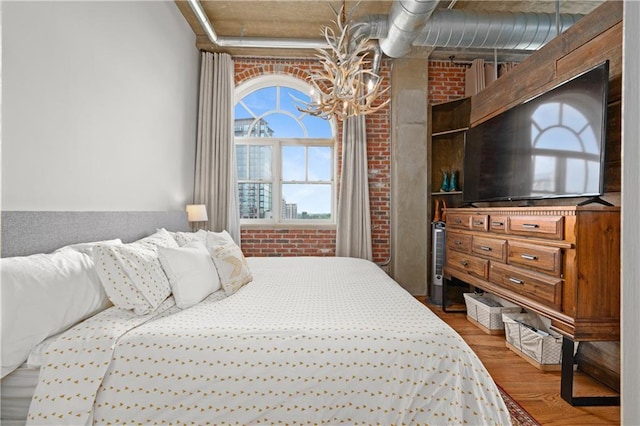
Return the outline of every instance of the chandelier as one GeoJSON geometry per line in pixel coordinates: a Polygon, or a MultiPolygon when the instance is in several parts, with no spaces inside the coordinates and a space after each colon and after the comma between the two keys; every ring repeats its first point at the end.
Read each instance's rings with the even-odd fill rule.
{"type": "Polygon", "coordinates": [[[324,119],[330,119],[334,117],[341,121],[351,116],[366,115],[377,111],[389,103],[389,99],[376,103],[377,98],[387,92],[388,88],[381,90],[382,79],[378,74],[378,61],[369,58],[372,52],[371,42],[369,38],[364,36],[353,39],[353,35],[360,24],[353,24],[351,20],[345,20],[345,8],[344,3],[338,13],[333,9],[336,19],[332,21],[336,28],[323,25],[322,32],[329,47],[317,50],[316,56],[320,61],[322,69],[308,77],[308,82],[312,85],[311,100],[307,102],[296,99],[298,110],[324,119]]]}

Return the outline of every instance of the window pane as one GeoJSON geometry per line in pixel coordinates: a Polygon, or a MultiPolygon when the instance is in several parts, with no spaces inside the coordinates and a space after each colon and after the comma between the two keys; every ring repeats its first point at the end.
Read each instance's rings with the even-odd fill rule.
{"type": "Polygon", "coordinates": [[[242,101],[246,106],[254,117],[262,115],[268,111],[274,110],[276,107],[276,86],[270,86],[253,92],[243,98],[242,101]]]}
{"type": "Polygon", "coordinates": [[[238,183],[240,207],[240,217],[243,219],[267,219],[272,218],[272,184],[258,183],[238,183]]]}
{"type": "Polygon", "coordinates": [[[271,146],[257,145],[249,147],[249,180],[272,180],[271,168],[272,160],[271,146]]]}
{"type": "Polygon", "coordinates": [[[290,116],[280,113],[276,113],[267,115],[265,118],[273,130],[273,136],[280,138],[300,138],[304,137],[304,131],[300,122],[299,122],[290,116]]]}
{"type": "Polygon", "coordinates": [[[329,121],[314,116],[307,115],[301,120],[307,129],[308,137],[313,138],[332,138],[333,136],[332,130],[329,121]]]}
{"type": "Polygon", "coordinates": [[[283,146],[282,151],[282,161],[283,181],[305,181],[305,146],[283,146]]]}
{"type": "Polygon", "coordinates": [[[238,119],[242,119],[251,118],[251,115],[243,105],[240,102],[236,104],[234,111],[234,116],[236,120],[238,119]]]}
{"type": "Polygon", "coordinates": [[[290,112],[296,116],[302,115],[296,106],[296,101],[308,102],[310,101],[310,97],[302,92],[292,88],[286,87],[281,87],[280,109],[290,112]]]}
{"type": "Polygon", "coordinates": [[[247,145],[236,145],[236,151],[237,173],[237,180],[248,180],[248,167],[247,160],[248,162],[247,151],[247,145]]]}
{"type": "Polygon", "coordinates": [[[297,219],[331,219],[331,184],[282,184],[283,198],[283,210],[282,217],[288,211],[296,211],[296,215],[297,219]]]}
{"type": "Polygon", "coordinates": [[[331,167],[332,163],[331,158],[331,147],[325,146],[312,146],[308,148],[308,181],[331,181],[331,167]]]}

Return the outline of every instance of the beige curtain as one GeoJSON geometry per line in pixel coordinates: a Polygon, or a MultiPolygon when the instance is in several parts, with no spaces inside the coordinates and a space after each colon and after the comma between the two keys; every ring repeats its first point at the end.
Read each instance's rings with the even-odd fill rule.
{"type": "Polygon", "coordinates": [[[344,121],[342,142],[343,146],[342,159],[342,171],[341,175],[337,217],[336,256],[354,257],[372,260],[371,224],[370,215],[368,178],[367,149],[365,116],[357,116],[348,118],[344,121]]]}
{"type": "Polygon", "coordinates": [[[201,53],[201,67],[196,159],[194,204],[206,204],[209,219],[207,229],[218,232],[226,229],[238,244],[240,244],[239,209],[235,156],[233,116],[234,76],[234,65],[230,55],[206,52],[201,53]]]}
{"type": "Polygon", "coordinates": [[[485,88],[485,65],[483,59],[474,59],[471,65],[465,72],[465,96],[470,96],[474,95],[479,92],[485,88]]]}

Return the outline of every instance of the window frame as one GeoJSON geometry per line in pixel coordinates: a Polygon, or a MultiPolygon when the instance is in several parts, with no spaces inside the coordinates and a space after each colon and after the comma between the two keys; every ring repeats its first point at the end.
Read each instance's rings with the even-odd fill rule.
{"type": "MultiPolygon", "coordinates": [[[[258,227],[270,226],[277,227],[283,225],[288,227],[321,228],[326,226],[335,227],[337,210],[337,140],[336,135],[337,124],[334,119],[329,121],[332,138],[314,138],[302,137],[292,138],[270,137],[239,137],[234,135],[234,152],[237,145],[267,145],[272,147],[271,164],[272,179],[263,183],[272,183],[272,217],[261,219],[240,219],[241,226],[258,227]],[[281,212],[283,185],[289,183],[331,184],[331,219],[284,219],[281,212]],[[320,146],[327,146],[331,148],[331,181],[304,181],[296,182],[283,180],[282,159],[282,150],[284,146],[303,146],[307,147],[320,146]]],[[[253,92],[268,87],[284,87],[294,89],[311,96],[312,88],[305,82],[297,78],[285,75],[275,74],[269,74],[247,80],[236,87],[234,93],[234,111],[239,102],[246,96],[253,92]]],[[[278,88],[275,109],[269,111],[253,117],[255,121],[263,118],[274,112],[279,112],[291,116],[287,111],[280,111],[280,92],[278,88]]],[[[307,134],[306,129],[303,124],[303,133],[307,134]]],[[[248,179],[248,183],[256,181],[248,179]]],[[[303,118],[302,112],[299,117],[303,118]]],[[[238,178],[238,183],[242,182],[238,178]]]]}

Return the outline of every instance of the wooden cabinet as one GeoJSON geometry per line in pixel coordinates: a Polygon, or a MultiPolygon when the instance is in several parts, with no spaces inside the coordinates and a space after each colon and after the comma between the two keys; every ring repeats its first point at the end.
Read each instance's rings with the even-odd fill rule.
{"type": "Polygon", "coordinates": [[[620,305],[620,208],[595,205],[583,206],[452,208],[447,210],[446,256],[445,278],[454,277],[486,291],[490,292],[550,319],[553,329],[575,341],[610,341],[619,339],[620,305]]]}
{"type": "MultiPolygon", "coordinates": [[[[427,141],[427,182],[426,195],[428,216],[427,221],[440,220],[443,218],[436,214],[436,207],[456,207],[462,205],[462,189],[464,185],[463,160],[464,154],[465,134],[469,127],[469,119],[471,112],[470,98],[462,98],[453,101],[431,105],[429,109],[429,118],[428,123],[430,132],[427,141]],[[455,190],[447,191],[441,191],[445,171],[455,173],[456,181],[455,190]]],[[[430,233],[427,240],[428,254],[427,259],[432,260],[432,237],[430,233]]],[[[432,277],[432,270],[435,266],[428,262],[428,277],[432,277]]],[[[428,282],[429,296],[434,296],[432,282],[428,282]]],[[[447,295],[444,294],[443,307],[447,304],[447,295]]],[[[464,303],[460,296],[459,302],[464,303]]],[[[431,227],[427,225],[427,229],[431,229],[431,227]]]]}
{"type": "MultiPolygon", "coordinates": [[[[430,109],[430,125],[431,133],[427,152],[429,161],[428,198],[438,197],[445,201],[448,206],[454,207],[460,205],[462,201],[462,190],[464,183],[463,165],[465,134],[469,127],[469,119],[471,111],[470,98],[463,98],[449,102],[432,105],[430,109]],[[444,171],[453,172],[456,176],[456,189],[449,191],[441,191],[444,171]]],[[[434,200],[429,200],[431,206],[434,200]]]]}

